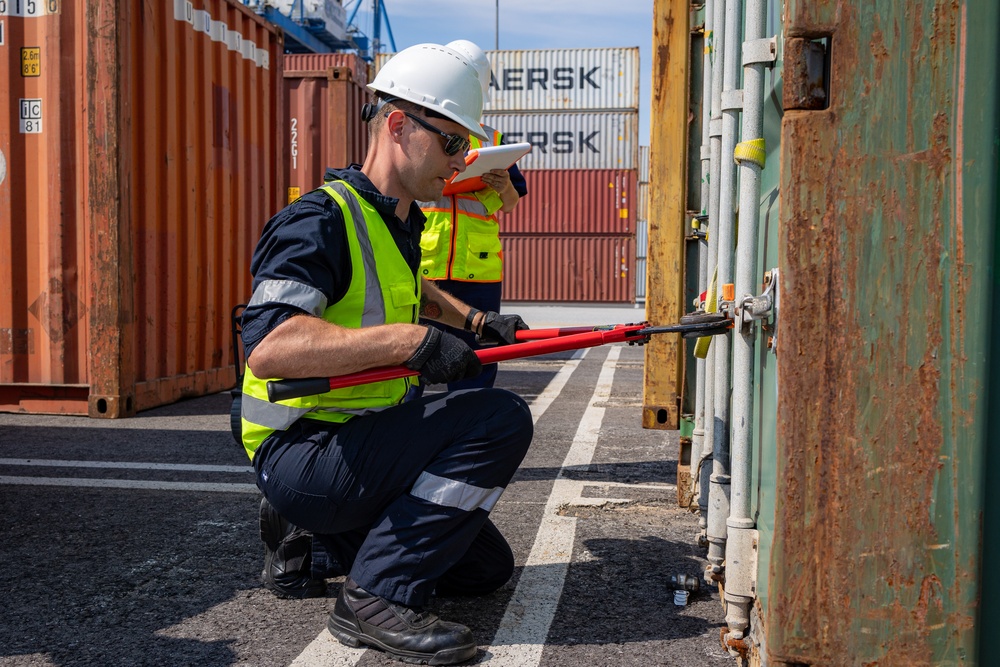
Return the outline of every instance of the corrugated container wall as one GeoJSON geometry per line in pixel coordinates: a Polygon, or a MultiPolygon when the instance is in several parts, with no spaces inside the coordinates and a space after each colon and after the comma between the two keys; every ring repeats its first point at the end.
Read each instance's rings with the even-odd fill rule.
{"type": "Polygon", "coordinates": [[[504,237],[504,272],[503,299],[512,301],[623,302],[634,302],[634,272],[635,257],[634,238],[627,236],[517,236],[504,237]]]}
{"type": "Polygon", "coordinates": [[[346,67],[351,69],[353,80],[364,87],[369,81],[369,65],[364,59],[353,53],[310,53],[308,54],[287,54],[283,55],[285,72],[298,72],[326,70],[332,67],[346,67]]]}
{"type": "MultiPolygon", "coordinates": [[[[492,67],[492,81],[484,108],[484,113],[516,111],[585,111],[637,109],[639,105],[639,47],[618,48],[577,48],[530,50],[499,50],[485,51],[492,67]]],[[[375,59],[376,72],[392,54],[379,54],[375,59]]]]}
{"type": "Polygon", "coordinates": [[[627,109],[639,108],[639,51],[637,47],[622,48],[594,48],[487,51],[492,67],[492,79],[489,94],[484,108],[485,112],[512,111],[540,111],[563,110],[567,111],[627,109]]]}
{"type": "Polygon", "coordinates": [[[119,2],[28,3],[38,14],[4,18],[5,35],[0,53],[0,151],[7,166],[0,192],[0,410],[79,413],[111,417],[232,386],[235,379],[230,334],[230,309],[250,295],[249,259],[264,222],[283,204],[284,154],[278,132],[285,126],[280,98],[282,41],[279,33],[236,1],[208,0],[157,3],[123,0],[119,2]]]}
{"type": "Polygon", "coordinates": [[[352,54],[286,55],[284,77],[288,130],[286,134],[289,154],[287,198],[289,202],[322,184],[323,175],[327,167],[344,167],[353,162],[363,162],[368,146],[368,127],[360,118],[361,108],[368,99],[366,65],[362,59],[352,54]]]}
{"type": "Polygon", "coordinates": [[[636,269],[635,273],[636,285],[636,302],[645,302],[647,291],[648,217],[650,192],[649,175],[649,168],[650,146],[640,146],[639,153],[638,186],[637,193],[636,250],[636,269]]]}
{"type": "Polygon", "coordinates": [[[636,171],[630,170],[525,170],[523,174],[527,183],[528,193],[511,213],[500,214],[499,222],[502,235],[515,234],[589,234],[632,235],[635,231],[636,209],[636,171]]]}
{"type": "Polygon", "coordinates": [[[638,111],[617,111],[615,112],[491,113],[484,115],[483,122],[503,133],[504,140],[509,143],[527,142],[532,144],[532,151],[517,162],[520,169],[635,169],[637,165],[638,133],[638,111]]]}

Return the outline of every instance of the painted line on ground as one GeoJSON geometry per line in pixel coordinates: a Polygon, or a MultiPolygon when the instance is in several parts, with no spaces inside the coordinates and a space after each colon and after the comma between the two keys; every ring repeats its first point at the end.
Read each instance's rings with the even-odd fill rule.
{"type": "Polygon", "coordinates": [[[531,402],[530,407],[533,420],[535,425],[554,400],[559,396],[569,379],[589,350],[587,348],[576,351],[571,359],[565,362],[543,391],[531,402]]]}
{"type": "Polygon", "coordinates": [[[290,665],[290,667],[316,667],[321,665],[325,667],[354,667],[366,651],[366,648],[352,648],[345,645],[331,635],[325,628],[290,665]]]}
{"type": "Polygon", "coordinates": [[[594,393],[582,418],[572,444],[553,485],[535,541],[513,595],[491,645],[480,663],[506,667],[526,667],[539,665],[547,636],[562,593],[575,542],[576,518],[559,515],[559,509],[576,501],[587,483],[566,479],[562,470],[571,467],[578,470],[589,465],[593,457],[605,412],[603,404],[610,395],[615,370],[621,347],[615,346],[610,348],[596,385],[594,393]]]}
{"type": "Polygon", "coordinates": [[[14,485],[105,488],[184,491],[247,493],[260,494],[255,484],[176,482],[139,480],[127,480],[84,478],[19,477],[13,476],[0,476],[0,485],[14,485]]]}
{"type": "Polygon", "coordinates": [[[125,462],[103,461],[35,459],[0,458],[0,465],[43,467],[65,467],[111,469],[155,470],[230,473],[246,473],[253,474],[253,468],[249,466],[159,463],[145,462],[125,462]]]}

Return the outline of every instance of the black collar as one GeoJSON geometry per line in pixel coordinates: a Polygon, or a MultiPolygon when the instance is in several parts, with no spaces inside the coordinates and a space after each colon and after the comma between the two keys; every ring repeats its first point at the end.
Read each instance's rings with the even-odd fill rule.
{"type": "Polygon", "coordinates": [[[411,203],[407,220],[399,220],[395,212],[399,199],[382,194],[361,170],[361,165],[353,162],[347,169],[336,169],[328,168],[324,176],[324,181],[339,180],[345,181],[355,189],[359,194],[375,208],[385,220],[395,220],[405,229],[409,228],[411,222],[417,222],[422,226],[426,217],[415,202],[411,203]]]}

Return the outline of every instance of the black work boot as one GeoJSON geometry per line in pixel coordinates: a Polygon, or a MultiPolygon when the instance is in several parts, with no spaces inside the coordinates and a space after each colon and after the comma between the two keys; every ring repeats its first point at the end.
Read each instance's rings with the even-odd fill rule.
{"type": "Polygon", "coordinates": [[[382,650],[401,661],[415,664],[452,665],[471,659],[477,654],[477,645],[470,629],[462,625],[441,620],[432,613],[394,603],[364,591],[352,579],[346,579],[328,621],[328,630],[341,642],[354,648],[362,643],[382,650]]]}
{"type": "Polygon", "coordinates": [[[326,590],[325,581],[311,578],[311,535],[287,521],[263,498],[260,505],[260,532],[265,550],[265,559],[261,580],[265,587],[284,598],[306,598],[322,596],[326,590]]]}

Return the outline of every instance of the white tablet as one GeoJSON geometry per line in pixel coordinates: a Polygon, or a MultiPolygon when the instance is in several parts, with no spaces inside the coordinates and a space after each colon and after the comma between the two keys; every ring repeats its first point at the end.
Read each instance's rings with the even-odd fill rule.
{"type": "Polygon", "coordinates": [[[466,171],[455,175],[447,182],[444,192],[445,195],[461,192],[475,191],[485,186],[480,177],[484,174],[494,169],[507,169],[519,159],[531,151],[531,144],[526,142],[485,147],[470,151],[466,157],[466,171]]]}

